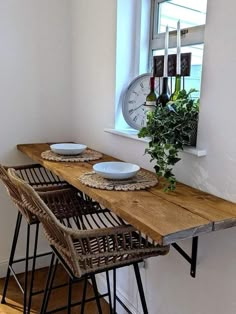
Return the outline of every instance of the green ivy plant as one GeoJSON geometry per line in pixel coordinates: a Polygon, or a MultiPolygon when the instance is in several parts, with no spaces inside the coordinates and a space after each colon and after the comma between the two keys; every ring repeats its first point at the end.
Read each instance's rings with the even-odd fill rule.
{"type": "Polygon", "coordinates": [[[199,99],[195,101],[192,97],[192,93],[197,91],[195,89],[191,89],[188,93],[184,90],[180,91],[176,100],[174,101],[169,101],[165,107],[157,106],[154,112],[149,112],[147,115],[147,124],[139,132],[138,137],[150,137],[149,147],[144,151],[151,156],[151,161],[155,161],[155,170],[158,177],[163,177],[167,180],[164,189],[166,191],[173,191],[176,187],[176,179],[173,173],[173,167],[180,159],[178,154],[180,150],[183,150],[183,145],[189,145],[190,138],[193,130],[193,126],[197,126],[199,109],[199,99]]]}

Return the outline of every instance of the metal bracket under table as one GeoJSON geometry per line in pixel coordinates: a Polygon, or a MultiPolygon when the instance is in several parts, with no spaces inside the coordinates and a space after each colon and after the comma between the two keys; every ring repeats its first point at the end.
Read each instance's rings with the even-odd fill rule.
{"type": "Polygon", "coordinates": [[[192,238],[192,247],[191,258],[178,244],[174,243],[172,245],[178,252],[179,253],[189,262],[191,266],[190,269],[190,274],[194,279],[196,276],[197,259],[198,245],[198,236],[192,238]]]}

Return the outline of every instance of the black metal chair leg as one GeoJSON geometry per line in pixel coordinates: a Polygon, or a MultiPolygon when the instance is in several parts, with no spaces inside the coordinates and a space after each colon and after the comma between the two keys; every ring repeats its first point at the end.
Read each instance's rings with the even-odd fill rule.
{"type": "Polygon", "coordinates": [[[45,287],[43,299],[40,312],[42,314],[46,313],[47,308],[50,295],[51,289],[53,282],[53,280],[55,275],[56,267],[57,269],[58,260],[56,260],[56,264],[55,265],[53,269],[53,267],[55,258],[55,254],[53,253],[52,252],[52,256],[50,264],[48,271],[48,275],[45,287]]]}
{"type": "Polygon", "coordinates": [[[80,314],[84,314],[85,304],[86,295],[87,289],[87,283],[88,279],[86,275],[84,278],[84,279],[83,296],[82,294],[81,309],[80,314]]]}
{"type": "Polygon", "coordinates": [[[68,298],[67,309],[67,313],[70,314],[71,314],[71,307],[72,291],[72,280],[69,276],[68,287],[68,298]]]}
{"type": "Polygon", "coordinates": [[[92,283],[95,296],[96,300],[96,302],[99,314],[102,314],[102,311],[100,301],[98,290],[96,281],[95,276],[94,274],[91,274],[91,277],[90,275],[92,283]]]}
{"type": "Polygon", "coordinates": [[[109,306],[110,314],[112,314],[112,302],[111,293],[110,284],[109,275],[109,271],[106,271],[106,278],[107,284],[108,294],[109,306]]]}
{"type": "Polygon", "coordinates": [[[113,269],[113,313],[116,314],[116,269],[113,269]]]}
{"type": "Polygon", "coordinates": [[[28,287],[28,270],[29,254],[30,236],[30,226],[31,225],[27,224],[27,233],[26,250],[25,263],[25,267],[24,290],[24,312],[22,313],[26,314],[28,312],[27,309],[27,305],[28,287]]]}
{"type": "Polygon", "coordinates": [[[52,273],[51,280],[49,286],[48,292],[47,294],[47,298],[45,304],[45,313],[46,313],[48,305],[48,304],[50,297],[53,285],[53,284],[55,277],[56,272],[59,260],[57,259],[56,259],[54,267],[52,273]]]}
{"type": "Polygon", "coordinates": [[[141,278],[139,268],[138,263],[135,263],[133,264],[136,278],[139,292],[141,301],[144,314],[148,314],[147,304],[146,303],[145,296],[144,292],[141,278]]]}
{"type": "Polygon", "coordinates": [[[34,250],[33,255],[32,266],[31,275],[31,279],[29,291],[28,309],[28,313],[30,313],[31,306],[32,300],[33,286],[34,282],[35,268],[36,262],[36,258],[38,242],[39,224],[39,223],[36,224],[35,237],[34,250]]]}
{"type": "Polygon", "coordinates": [[[10,266],[11,268],[14,260],[14,258],[15,252],[18,239],[20,229],[22,218],[22,214],[19,212],[18,212],[15,229],[13,239],[11,251],[8,265],[7,272],[5,279],[1,303],[3,304],[6,303],[5,299],[8,286],[8,285],[11,272],[10,266]]]}

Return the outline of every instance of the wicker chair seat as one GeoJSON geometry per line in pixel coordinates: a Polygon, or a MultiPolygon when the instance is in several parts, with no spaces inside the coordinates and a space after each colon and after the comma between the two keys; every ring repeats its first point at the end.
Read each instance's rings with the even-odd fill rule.
{"type": "MultiPolygon", "coordinates": [[[[87,201],[82,193],[76,189],[72,187],[62,187],[59,189],[49,191],[49,190],[44,191],[41,189],[36,189],[37,192],[57,218],[66,225],[69,226],[74,223],[76,224],[78,228],[83,229],[87,229],[88,222],[85,215],[90,215],[94,214],[98,217],[101,212],[109,212],[108,210],[104,210],[95,202],[87,201]],[[64,219],[73,217],[72,223],[64,219]],[[82,219],[83,215],[86,218],[82,219]]],[[[24,202],[27,203],[27,200],[24,202]]]]}
{"type": "MultiPolygon", "coordinates": [[[[113,265],[126,265],[152,256],[161,255],[165,255],[168,251],[168,247],[161,247],[147,237],[143,237],[142,234],[108,209],[104,209],[96,202],[89,199],[85,199],[83,194],[77,190],[72,188],[65,188],[58,191],[48,191],[46,192],[38,191],[39,195],[61,223],[65,226],[70,228],[74,232],[81,230],[94,231],[98,235],[95,237],[87,237],[79,239],[73,239],[73,243],[77,256],[81,273],[80,275],[96,271],[104,270],[115,267],[113,265]],[[104,236],[100,235],[100,229],[112,228],[112,234],[104,236]]],[[[63,252],[62,254],[69,264],[71,264],[70,259],[67,249],[64,250],[53,237],[50,237],[51,232],[47,232],[46,236],[51,244],[59,251],[63,252]]],[[[35,210],[31,207],[26,198],[23,203],[28,206],[31,211],[35,210]]]]}
{"type": "Polygon", "coordinates": [[[118,235],[116,239],[113,239],[113,237],[106,238],[100,237],[89,239],[89,247],[87,241],[87,240],[82,241],[74,240],[73,243],[77,253],[79,264],[82,274],[84,274],[96,271],[102,271],[111,269],[115,266],[121,266],[141,261],[146,258],[160,255],[164,255],[168,253],[168,249],[166,246],[162,251],[160,246],[153,244],[141,237],[141,243],[137,238],[138,233],[134,231],[128,234],[122,233],[118,235]],[[87,252],[83,252],[85,248],[87,252]],[[124,241],[124,237],[126,238],[124,241]]]}

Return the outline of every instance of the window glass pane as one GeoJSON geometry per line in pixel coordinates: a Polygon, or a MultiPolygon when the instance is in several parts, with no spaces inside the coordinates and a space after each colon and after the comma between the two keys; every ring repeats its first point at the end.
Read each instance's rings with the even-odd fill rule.
{"type": "Polygon", "coordinates": [[[169,30],[176,30],[176,24],[178,20],[181,20],[181,29],[205,24],[206,18],[206,14],[207,0],[170,0],[172,1],[167,1],[159,3],[158,8],[158,15],[157,24],[158,22],[157,29],[159,34],[165,32],[166,25],[169,25],[169,30]]]}
{"type": "MultiPolygon", "coordinates": [[[[199,98],[200,97],[201,77],[202,70],[203,50],[204,46],[202,43],[201,45],[197,45],[184,47],[181,48],[181,53],[190,52],[192,53],[191,58],[191,76],[189,77],[185,77],[185,84],[184,88],[188,91],[192,88],[194,88],[199,91],[198,92],[193,94],[193,97],[199,98]]],[[[154,56],[158,55],[162,55],[164,54],[164,50],[154,50],[153,53],[154,56]]],[[[176,48],[172,49],[169,49],[168,53],[171,54],[176,54],[176,48]]]]}

